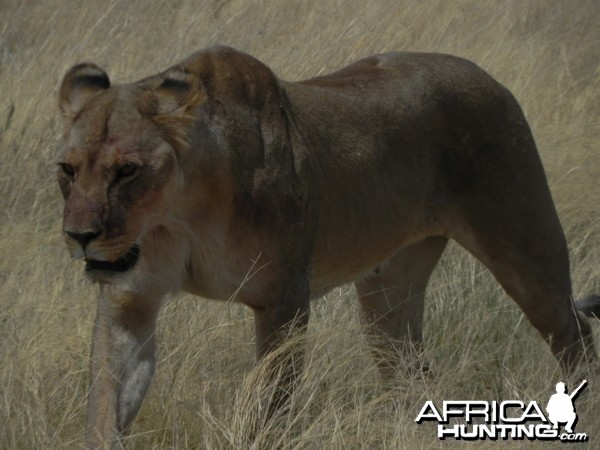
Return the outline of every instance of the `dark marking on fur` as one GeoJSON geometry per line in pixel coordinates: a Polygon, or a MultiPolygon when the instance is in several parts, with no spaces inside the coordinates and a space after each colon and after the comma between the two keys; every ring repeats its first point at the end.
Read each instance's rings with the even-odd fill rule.
{"type": "Polygon", "coordinates": [[[588,297],[587,297],[576,302],[576,306],[579,311],[583,312],[586,316],[600,318],[600,295],[593,295],[588,297]]]}
{"type": "Polygon", "coordinates": [[[180,91],[185,91],[189,90],[191,86],[187,81],[170,78],[166,78],[159,87],[159,89],[166,89],[180,91]]]}
{"type": "Polygon", "coordinates": [[[110,81],[106,75],[82,75],[84,76],[79,76],[73,80],[72,87],[75,88],[91,88],[108,89],[110,86],[110,81]]]}

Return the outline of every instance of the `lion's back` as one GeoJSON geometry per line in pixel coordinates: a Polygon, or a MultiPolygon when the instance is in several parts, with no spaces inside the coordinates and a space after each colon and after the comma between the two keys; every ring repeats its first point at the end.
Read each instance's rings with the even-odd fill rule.
{"type": "MultiPolygon", "coordinates": [[[[311,145],[313,165],[328,175],[316,180],[322,194],[320,200],[321,210],[320,235],[316,247],[317,261],[331,261],[331,267],[337,267],[339,261],[328,258],[331,253],[344,254],[348,242],[363,242],[375,261],[389,250],[403,245],[403,239],[415,232],[443,233],[447,225],[439,221],[440,211],[455,210],[470,196],[477,196],[481,187],[505,184],[510,178],[504,174],[518,173],[525,166],[529,175],[539,183],[544,177],[530,130],[518,104],[510,92],[478,66],[462,58],[438,54],[391,53],[366,58],[329,75],[286,85],[295,122],[311,145]],[[352,217],[353,228],[348,239],[339,239],[337,228],[328,227],[340,217],[352,217]],[[398,237],[398,241],[380,240],[377,233],[371,233],[373,222],[389,228],[380,234],[398,237]]],[[[345,253],[345,259],[366,260],[367,256],[356,257],[361,248],[352,247],[354,253],[345,253]]]]}
{"type": "Polygon", "coordinates": [[[430,94],[441,91],[464,92],[482,90],[499,93],[506,90],[486,72],[474,63],[466,59],[452,55],[431,53],[393,52],[367,57],[332,73],[299,82],[300,84],[317,88],[330,89],[347,95],[360,96],[371,96],[379,91],[387,96],[409,96],[414,97],[419,94],[430,94]]]}

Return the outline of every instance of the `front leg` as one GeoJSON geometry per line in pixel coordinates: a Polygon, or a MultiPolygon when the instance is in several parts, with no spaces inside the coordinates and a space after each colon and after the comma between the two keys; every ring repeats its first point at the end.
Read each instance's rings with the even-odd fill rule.
{"type": "Polygon", "coordinates": [[[162,296],[152,295],[141,295],[128,292],[116,292],[109,289],[103,289],[98,299],[97,314],[92,337],[92,351],[90,363],[90,389],[88,401],[86,439],[88,448],[112,448],[120,446],[119,439],[127,430],[139,410],[153,375],[155,363],[155,323],[162,296]]]}
{"type": "MultiPolygon", "coordinates": [[[[255,309],[257,357],[261,359],[274,350],[282,343],[284,339],[296,333],[305,331],[308,323],[310,310],[308,283],[305,274],[294,274],[283,281],[264,295],[271,300],[266,302],[264,307],[255,309]]],[[[292,393],[303,364],[303,349],[290,349],[273,360],[270,369],[270,376],[277,384],[273,399],[268,410],[268,417],[284,406],[292,393]]]]}

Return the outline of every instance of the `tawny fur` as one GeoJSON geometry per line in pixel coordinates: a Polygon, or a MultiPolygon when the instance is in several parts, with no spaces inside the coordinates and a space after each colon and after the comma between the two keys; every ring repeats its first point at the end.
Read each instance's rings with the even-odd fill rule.
{"type": "MultiPolygon", "coordinates": [[[[66,243],[74,256],[87,259],[90,278],[101,284],[91,361],[91,387],[88,411],[88,445],[116,445],[118,436],[127,430],[140,406],[154,370],[154,333],[156,317],[164,294],[184,290],[208,298],[239,301],[255,309],[259,357],[277,345],[282,328],[292,320],[301,329],[308,320],[310,300],[343,283],[356,281],[366,325],[380,347],[406,349],[420,346],[424,288],[448,240],[453,238],[482,261],[523,310],[566,369],[595,356],[588,323],[573,308],[566,243],[531,132],[522,111],[510,92],[471,62],[447,55],[398,53],[369,57],[330,75],[293,83],[280,80],[263,63],[231,48],[215,47],[200,52],[162,73],[134,83],[111,87],[107,74],[93,63],[75,66],[64,78],[59,95],[65,126],[59,181],[65,198],[64,227],[66,243]],[[118,272],[94,269],[109,261],[128,264],[139,248],[137,264],[118,272]]],[[[395,364],[383,353],[377,357],[384,374],[391,375],[395,364]]],[[[597,312],[599,299],[585,303],[584,313],[597,312]]]]}

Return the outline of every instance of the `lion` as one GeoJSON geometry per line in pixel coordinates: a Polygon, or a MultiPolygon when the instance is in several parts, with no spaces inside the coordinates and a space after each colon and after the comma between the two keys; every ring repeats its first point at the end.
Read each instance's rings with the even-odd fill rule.
{"type": "Polygon", "coordinates": [[[566,371],[596,358],[589,325],[584,316],[600,315],[600,297],[591,297],[576,305],[572,300],[567,246],[532,134],[520,106],[510,92],[475,64],[455,56],[420,53],[390,53],[369,57],[328,75],[297,82],[282,81],[259,60],[232,48],[218,46],[200,51],[161,73],[131,84],[112,86],[105,71],[90,62],[70,68],[60,85],[59,104],[65,126],[57,178],[65,200],[63,232],[71,256],[84,260],[87,276],[100,286],[92,346],[87,428],[88,446],[114,445],[136,417],[154,372],[156,317],[164,295],[182,290],[205,298],[238,301],[254,309],[259,359],[278,346],[291,322],[298,331],[307,326],[310,301],[345,283],[355,282],[367,331],[379,348],[377,361],[384,375],[393,372],[399,358],[422,343],[423,304],[427,281],[451,238],[484,263],[536,328],[566,371]]]}

